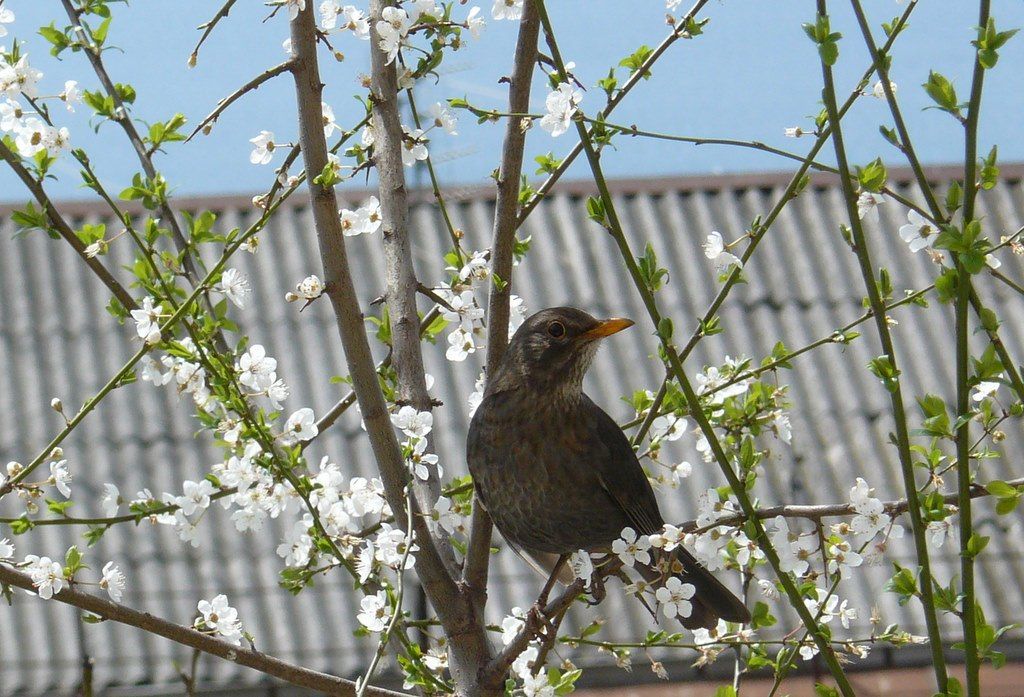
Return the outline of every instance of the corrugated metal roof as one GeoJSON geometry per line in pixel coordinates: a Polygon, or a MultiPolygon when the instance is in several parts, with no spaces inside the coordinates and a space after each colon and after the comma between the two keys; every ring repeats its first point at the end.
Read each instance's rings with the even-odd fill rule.
{"type": "MultiPolygon", "coordinates": [[[[278,588],[277,524],[256,535],[236,534],[220,507],[213,506],[201,527],[203,544],[194,550],[165,528],[120,526],[108,532],[89,557],[117,560],[130,577],[125,603],[182,623],[191,621],[197,600],[226,592],[262,651],[341,675],[356,675],[374,648],[372,640],[352,637],[357,599],[342,573],[329,575],[295,598],[278,588]]],[[[93,394],[134,350],[133,331],[105,320],[106,293],[66,246],[37,233],[14,239],[9,206],[0,212],[0,462],[31,458],[61,425],[48,403],[57,395],[72,409],[93,394]]],[[[807,344],[860,315],[863,285],[853,256],[837,237],[845,212],[833,179],[819,176],[783,213],[744,271],[750,282],[735,289],[721,313],[725,332],[701,342],[687,364],[691,373],[728,355],[763,357],[780,338],[791,348],[807,344]]],[[[854,476],[864,476],[882,498],[898,498],[901,491],[886,394],[864,366],[879,350],[870,324],[850,347],[830,345],[801,358],[779,379],[791,385],[793,446],[775,446],[760,495],[764,504],[845,501],[854,476]]],[[[531,309],[569,303],[598,314],[633,316],[640,326],[608,343],[587,380],[588,393],[623,421],[632,415],[619,397],[641,386],[656,390],[661,374],[640,302],[628,285],[613,241],[585,215],[590,183],[569,183],[550,197],[529,217],[521,234],[533,236],[533,245],[514,282],[531,309]]],[[[672,275],[660,301],[681,332],[693,326],[719,288],[699,245],[712,228],[733,239],[781,196],[788,174],[616,181],[612,189],[631,243],[637,251],[649,240],[672,275]]],[[[264,231],[259,254],[236,257],[255,294],[238,322],[278,360],[278,371],[293,389],[288,405],[325,412],[345,391],[328,378],[346,372],[329,307],[320,301],[301,314],[281,299],[300,279],[320,269],[309,212],[298,195],[264,231]]],[[[65,443],[83,516],[105,482],[115,482],[127,496],[146,486],[154,492],[177,491],[182,480],[200,477],[218,457],[173,392],[140,382],[114,391],[65,443]]],[[[174,688],[178,680],[172,661],[187,658],[184,648],[112,623],[82,625],[69,607],[19,596],[12,607],[0,607],[0,636],[19,638],[0,643],[0,694],[38,695],[70,692],[79,679],[82,645],[94,659],[97,686],[144,684],[174,688]]],[[[907,395],[952,393],[952,310],[904,308],[894,329],[907,395]]],[[[436,448],[448,472],[464,473],[465,400],[480,369],[478,361],[446,362],[443,346],[426,346],[425,359],[444,407],[435,415],[436,448]]],[[[1019,541],[997,534],[980,560],[978,592],[991,620],[1003,624],[1020,619],[1024,570],[1019,541]]],[[[884,259],[897,289],[924,287],[935,273],[925,255],[911,255],[895,233],[906,214],[891,202],[881,207],[881,223],[867,226],[878,264],[884,259]]],[[[883,620],[923,634],[921,615],[879,591],[890,569],[877,566],[841,591],[862,612],[853,633],[866,636],[871,606],[878,604],[883,620]]],[[[373,473],[373,460],[354,413],[348,413],[309,449],[312,459],[328,453],[351,475],[373,473]]],[[[489,612],[496,621],[514,605],[530,604],[540,582],[519,559],[503,551],[493,565],[489,612]]],[[[1024,166],[1009,166],[1000,185],[981,195],[980,210],[997,237],[1024,221],[1024,166]]],[[[431,278],[448,239],[431,196],[422,194],[411,219],[420,278],[431,278]]],[[[678,453],[694,463],[694,471],[681,490],[659,494],[667,519],[692,518],[697,492],[723,483],[716,465],[703,465],[687,437],[678,453]]],[[[493,209],[490,190],[462,190],[450,201],[453,223],[466,232],[469,249],[487,246],[493,209]]],[[[982,276],[978,290],[1003,321],[1003,338],[1017,357],[1024,346],[1024,304],[1006,288],[982,276]]],[[[383,291],[379,240],[360,236],[348,245],[364,305],[383,291]]],[[[603,633],[618,640],[635,637],[651,626],[644,610],[614,591],[596,612],[616,619],[603,633]]],[[[212,208],[224,229],[245,225],[254,214],[247,198],[179,200],[181,208],[212,208]]],[[[75,539],[70,529],[49,527],[16,539],[20,551],[59,556],[75,539]]],[[[1019,476],[1021,428],[1012,421],[1004,458],[982,462],[983,479],[1019,476]]],[[[205,660],[203,680],[232,687],[261,682],[260,676],[220,661],[205,660]]],[[[103,216],[93,204],[70,203],[61,208],[80,222],[103,216]]],[[[939,579],[959,572],[951,544],[935,561],[939,579]]],[[[890,177],[906,196],[917,197],[907,172],[896,170],[890,177]]],[[[906,563],[913,557],[906,541],[890,547],[890,558],[906,563]]],[[[1003,269],[1019,279],[1024,263],[1005,252],[1003,269]]],[[[116,244],[109,267],[128,262],[128,244],[116,244]]],[[[957,176],[957,170],[939,167],[930,173],[938,182],[957,176]]],[[[593,654],[581,654],[577,661],[609,663],[593,654]]]]}

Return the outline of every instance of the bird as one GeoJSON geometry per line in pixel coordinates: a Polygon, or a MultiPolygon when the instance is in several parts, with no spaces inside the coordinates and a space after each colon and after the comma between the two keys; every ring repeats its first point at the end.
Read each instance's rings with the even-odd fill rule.
{"type": "MultiPolygon", "coordinates": [[[[525,320],[512,337],[502,359],[488,377],[482,399],[473,416],[467,438],[467,460],[477,498],[505,540],[517,553],[553,573],[545,593],[557,575],[565,579],[564,559],[575,551],[611,555],[612,544],[628,526],[641,536],[659,533],[665,524],[653,490],[631,444],[617,422],[583,392],[583,380],[603,339],[635,324],[625,318],[598,319],[573,306],[542,309],[525,320]]],[[[689,616],[679,618],[685,628],[714,628],[720,620],[749,623],[750,612],[734,594],[680,545],[666,555],[662,549],[651,563],[634,566],[648,583],[665,583],[669,574],[694,587],[689,616]]]]}

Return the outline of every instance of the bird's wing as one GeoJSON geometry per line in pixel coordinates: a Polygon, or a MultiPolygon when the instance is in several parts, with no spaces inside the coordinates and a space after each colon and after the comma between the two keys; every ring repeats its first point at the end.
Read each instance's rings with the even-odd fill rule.
{"type": "Polygon", "coordinates": [[[652,488],[629,441],[617,423],[603,410],[584,395],[584,407],[595,436],[589,439],[589,463],[596,473],[601,485],[625,514],[639,534],[653,534],[663,527],[664,523],[652,488]]]}

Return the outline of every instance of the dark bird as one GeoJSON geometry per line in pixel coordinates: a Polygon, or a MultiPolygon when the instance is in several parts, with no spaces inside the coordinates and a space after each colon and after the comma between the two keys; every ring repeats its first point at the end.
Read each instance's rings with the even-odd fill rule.
{"type": "MultiPolygon", "coordinates": [[[[630,443],[615,421],[582,391],[582,382],[602,339],[634,324],[628,319],[599,320],[573,307],[543,309],[526,320],[514,335],[500,365],[490,374],[482,401],[472,419],[467,442],[468,465],[480,501],[509,545],[551,570],[557,559],[582,549],[595,554],[610,553],[611,545],[627,526],[644,535],[657,533],[665,525],[655,495],[630,443]]],[[[743,603],[686,551],[678,546],[670,555],[671,574],[695,587],[691,616],[680,619],[686,628],[714,627],[719,619],[747,623],[751,617],[743,603]]],[[[650,566],[636,566],[648,582],[663,583],[666,575],[656,567],[657,557],[650,566]]]]}

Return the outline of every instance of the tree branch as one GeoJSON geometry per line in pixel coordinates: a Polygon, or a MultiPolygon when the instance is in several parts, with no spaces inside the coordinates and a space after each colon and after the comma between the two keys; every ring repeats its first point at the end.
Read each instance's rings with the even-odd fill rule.
{"type": "MultiPolygon", "coordinates": [[[[356,694],[355,682],[292,664],[261,652],[235,645],[196,630],[69,587],[54,594],[54,600],[85,610],[104,619],[135,627],[178,643],[278,678],[295,685],[319,691],[332,695],[351,696],[356,694]]],[[[34,594],[35,590],[30,576],[0,563],[0,584],[21,588],[34,594]]],[[[404,694],[380,688],[369,687],[364,694],[376,697],[397,697],[404,694]]]]}
{"type": "MultiPolygon", "coordinates": [[[[361,309],[352,278],[334,190],[314,181],[328,162],[322,123],[321,94],[322,90],[316,53],[316,27],[310,2],[291,23],[291,35],[296,64],[293,70],[299,115],[300,142],[304,156],[312,213],[324,270],[326,293],[332,304],[350,375],[388,500],[398,524],[405,528],[405,488],[409,483],[409,474],[391,423],[366,335],[361,309]]],[[[422,584],[451,641],[451,663],[453,676],[459,685],[474,685],[479,662],[491,652],[481,619],[474,616],[471,607],[465,602],[433,543],[425,518],[416,506],[413,512],[413,528],[420,551],[417,555],[416,568],[422,584]]]]}
{"type": "MultiPolygon", "coordinates": [[[[820,520],[824,518],[848,516],[856,514],[855,508],[850,502],[812,505],[781,505],[756,510],[756,518],[763,520],[770,519],[780,516],[788,518],[799,518],[813,520],[820,520]]],[[[686,532],[700,534],[719,526],[738,526],[750,519],[745,513],[721,518],[710,524],[699,528],[695,519],[682,522],[678,527],[686,532]]],[[[909,511],[910,503],[908,499],[904,498],[884,502],[883,507],[886,513],[893,517],[909,511]]],[[[987,497],[991,495],[984,486],[973,483],[969,495],[971,499],[987,497]]],[[[956,491],[943,494],[943,501],[948,504],[957,503],[960,493],[956,491]]],[[[1016,487],[1024,485],[1024,477],[1006,481],[1007,486],[1016,487]]]]}
{"type": "MultiPolygon", "coordinates": [[[[432,411],[432,403],[427,391],[420,339],[420,323],[416,303],[417,290],[420,284],[416,279],[408,230],[408,204],[403,161],[403,131],[399,112],[397,75],[394,61],[389,64],[387,55],[380,47],[380,40],[375,28],[384,8],[392,3],[387,0],[371,0],[369,7],[371,20],[370,52],[371,56],[371,124],[374,132],[373,159],[379,178],[378,188],[381,208],[384,258],[385,262],[385,298],[391,330],[392,363],[395,369],[397,381],[397,402],[414,406],[418,412],[432,411]]],[[[435,467],[425,482],[414,478],[412,486],[421,511],[431,511],[440,494],[440,481],[435,467]]],[[[437,552],[452,574],[456,573],[456,564],[447,533],[441,526],[430,520],[427,524],[437,552]]]]}
{"type": "Polygon", "coordinates": [[[34,179],[22,163],[19,157],[0,140],[0,156],[12,169],[44,210],[54,229],[74,250],[99,279],[127,310],[136,309],[136,303],[128,291],[106,268],[98,258],[86,256],[85,246],[61,215],[46,193],[41,183],[34,179]]]}
{"type": "Polygon", "coordinates": [[[212,125],[218,118],[230,105],[248,92],[256,89],[266,82],[291,69],[294,62],[292,58],[264,71],[219,101],[213,111],[202,120],[184,141],[188,142],[208,125],[212,125]]]}
{"type": "MultiPolygon", "coordinates": [[[[513,249],[520,221],[518,217],[520,180],[526,136],[518,120],[508,119],[499,171],[491,250],[491,272],[503,282],[501,286],[491,282],[488,303],[488,334],[486,354],[486,367],[488,374],[493,374],[507,348],[513,266],[513,249]]],[[[524,5],[515,52],[512,75],[509,82],[509,108],[511,112],[526,111],[529,106],[532,77],[536,61],[540,22],[535,3],[531,0],[524,5]]],[[[462,579],[469,591],[477,608],[481,614],[486,601],[488,568],[493,524],[478,498],[474,498],[471,529],[462,579]]]]}
{"type": "MultiPolygon", "coordinates": [[[[121,126],[137,154],[140,163],[147,177],[154,180],[158,175],[151,157],[120,96],[102,61],[100,50],[93,42],[92,38],[83,26],[78,11],[70,0],[60,0],[76,32],[87,39],[83,40],[83,51],[107,94],[113,101],[115,105],[116,122],[121,126]]],[[[170,230],[176,249],[182,258],[182,262],[191,282],[195,284],[201,277],[193,262],[186,239],[167,199],[161,199],[161,211],[170,230]]]]}

